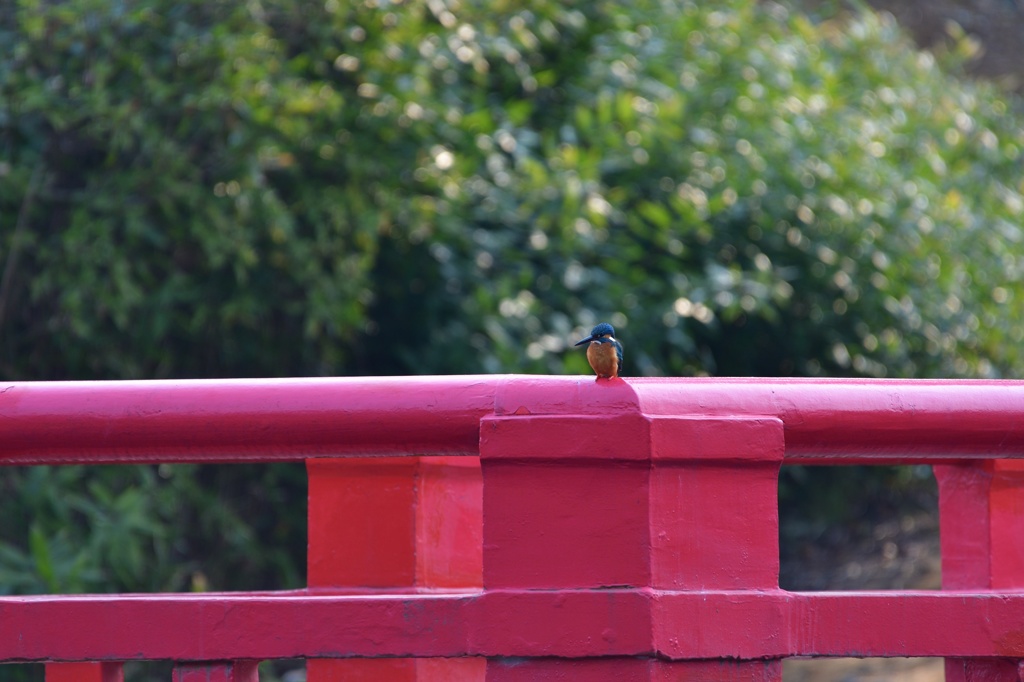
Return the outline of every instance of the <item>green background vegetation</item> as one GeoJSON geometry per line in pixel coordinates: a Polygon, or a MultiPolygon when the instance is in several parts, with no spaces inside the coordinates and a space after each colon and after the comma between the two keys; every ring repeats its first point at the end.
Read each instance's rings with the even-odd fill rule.
{"type": "MultiPolygon", "coordinates": [[[[869,13],[822,21],[768,2],[487,1],[227,3],[192,0],[11,0],[0,11],[0,377],[17,380],[484,373],[586,373],[584,356],[568,347],[595,322],[611,320],[626,348],[626,375],[1012,377],[1021,375],[1021,325],[1024,120],[1018,99],[954,75],[973,48],[962,39],[938,55],[917,52],[893,24],[869,13]]],[[[181,467],[7,469],[0,473],[0,592],[283,588],[304,583],[304,473],[301,467],[181,467]]],[[[829,519],[844,482],[891,496],[908,485],[907,472],[843,472],[799,502],[829,519]]]]}

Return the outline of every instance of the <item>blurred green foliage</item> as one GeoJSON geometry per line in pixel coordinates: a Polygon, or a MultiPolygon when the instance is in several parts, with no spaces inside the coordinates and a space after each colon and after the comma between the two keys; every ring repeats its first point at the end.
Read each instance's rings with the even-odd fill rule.
{"type": "MultiPolygon", "coordinates": [[[[915,51],[892,23],[871,14],[815,22],[772,2],[469,0],[226,3],[191,0],[11,0],[0,8],[0,375],[9,380],[497,372],[587,372],[583,355],[568,348],[593,322],[611,320],[626,348],[626,375],[1019,376],[1024,327],[1020,324],[1024,125],[1019,100],[949,75],[972,51],[965,38],[940,57],[915,51]]],[[[3,592],[253,588],[301,584],[305,536],[301,467],[6,469],[0,479],[0,588],[3,592]]]]}
{"type": "Polygon", "coordinates": [[[916,53],[892,24],[866,13],[848,23],[812,22],[775,4],[732,1],[711,8],[688,2],[500,3],[269,3],[250,5],[152,0],[136,2],[19,0],[0,9],[0,211],[4,254],[17,253],[14,272],[4,272],[1,371],[9,378],[100,378],[582,370],[581,353],[564,354],[566,341],[598,319],[611,319],[627,342],[632,374],[943,376],[1014,375],[1024,332],[1011,311],[1021,288],[1016,250],[1024,204],[1019,169],[1024,136],[1016,104],[989,87],[953,80],[926,53],[916,53]]]}
{"type": "Polygon", "coordinates": [[[0,594],[131,591],[136,592],[205,590],[233,586],[236,590],[303,586],[305,549],[304,510],[305,470],[300,466],[176,466],[46,467],[3,471],[0,489],[0,594]]]}

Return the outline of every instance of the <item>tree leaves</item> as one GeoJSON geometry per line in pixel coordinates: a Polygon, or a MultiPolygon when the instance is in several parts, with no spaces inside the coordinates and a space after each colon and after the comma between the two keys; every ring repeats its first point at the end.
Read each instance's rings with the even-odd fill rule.
{"type": "MultiPolygon", "coordinates": [[[[257,4],[159,0],[134,2],[18,0],[0,7],[0,256],[20,248],[0,328],[0,372],[8,379],[60,379],[499,372],[587,373],[584,356],[569,346],[597,321],[612,321],[626,348],[627,375],[1019,376],[1022,366],[1020,223],[1024,207],[1020,100],[947,75],[959,47],[939,60],[914,50],[891,22],[869,14],[818,24],[770,2],[605,2],[319,3],[273,0],[257,4]]],[[[300,550],[281,549],[302,534],[301,478],[288,468],[267,467],[236,481],[227,473],[203,473],[204,484],[228,490],[222,499],[183,474],[11,474],[9,492],[32,482],[77,494],[20,499],[34,513],[0,543],[0,582],[20,590],[186,585],[196,557],[211,549],[195,531],[182,545],[161,524],[181,514],[204,532],[230,536],[234,568],[201,569],[218,589],[249,555],[267,557],[243,581],[259,585],[269,564],[291,567],[288,580],[300,582],[300,550]],[[183,569],[142,578],[149,553],[180,559],[183,569]],[[280,515],[248,508],[249,499],[276,494],[280,515]],[[245,551],[272,529],[280,550],[245,551]],[[130,547],[105,564],[113,538],[124,538],[130,547]]]]}

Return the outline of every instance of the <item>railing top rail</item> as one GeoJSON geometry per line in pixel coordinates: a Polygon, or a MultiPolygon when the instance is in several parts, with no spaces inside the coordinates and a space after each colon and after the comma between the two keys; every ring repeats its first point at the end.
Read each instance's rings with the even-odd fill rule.
{"type": "Polygon", "coordinates": [[[478,376],[0,383],[0,465],[150,462],[297,461],[320,456],[447,454],[477,455],[480,419],[484,416],[642,414],[650,417],[725,416],[773,417],[784,422],[787,460],[811,461],[841,458],[846,461],[1024,458],[1024,381],[668,378],[599,381],[583,376],[482,375],[478,376]]]}

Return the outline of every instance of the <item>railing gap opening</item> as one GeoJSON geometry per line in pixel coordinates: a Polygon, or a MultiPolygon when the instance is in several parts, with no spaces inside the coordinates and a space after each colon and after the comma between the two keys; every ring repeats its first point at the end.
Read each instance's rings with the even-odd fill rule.
{"type": "Polygon", "coordinates": [[[4,663],[0,665],[0,682],[44,682],[45,676],[45,666],[39,663],[21,664],[4,663]]]}
{"type": "Polygon", "coordinates": [[[939,519],[937,484],[930,465],[904,466],[783,466],[779,486],[780,520],[780,586],[787,590],[800,591],[940,589],[941,567],[938,530],[939,519]]]}
{"type": "Polygon", "coordinates": [[[173,662],[162,660],[156,661],[130,661],[124,662],[122,667],[123,677],[123,682],[170,682],[173,678],[173,662]]]}
{"type": "Polygon", "coordinates": [[[840,658],[836,659],[788,659],[783,662],[782,682],[834,682],[838,680],[903,680],[909,682],[937,682],[944,679],[944,666],[942,658],[840,658]]]}
{"type": "Polygon", "coordinates": [[[307,477],[303,463],[272,463],[264,464],[162,464],[87,466],[45,466],[5,468],[0,484],[0,541],[24,559],[7,567],[3,587],[19,594],[104,592],[114,580],[120,592],[187,592],[295,589],[305,586],[307,535],[307,477]]]}

